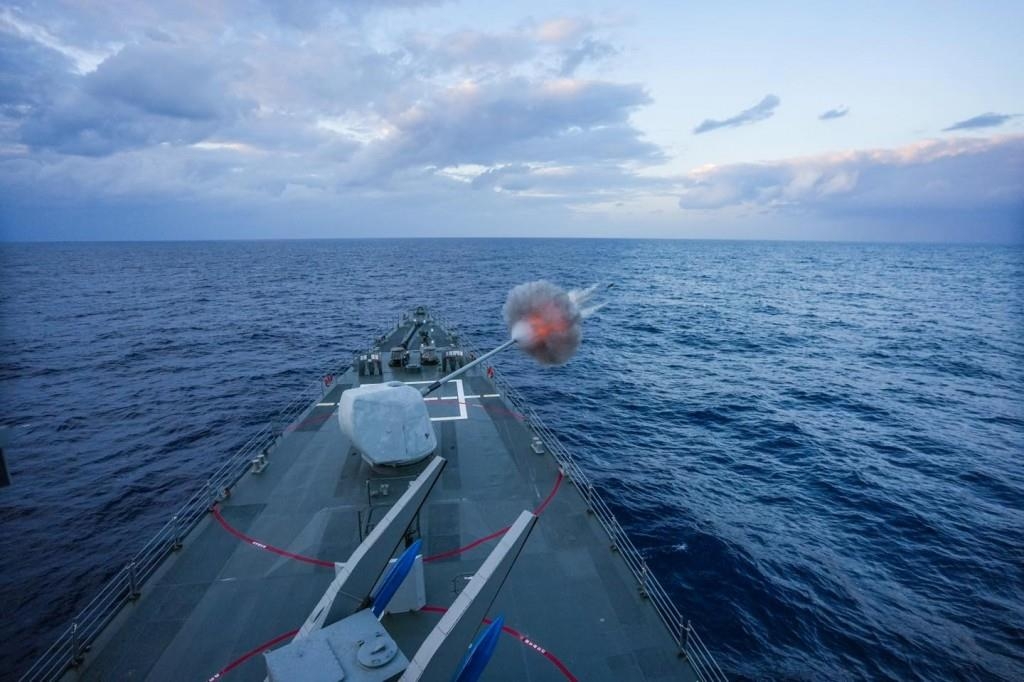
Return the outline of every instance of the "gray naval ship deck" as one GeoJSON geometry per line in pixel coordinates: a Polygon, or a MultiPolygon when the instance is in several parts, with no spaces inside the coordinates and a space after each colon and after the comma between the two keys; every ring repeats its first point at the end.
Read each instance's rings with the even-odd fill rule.
{"type": "MultiPolygon", "coordinates": [[[[441,320],[418,309],[345,369],[318,382],[320,398],[293,409],[294,419],[282,430],[279,422],[223,465],[151,542],[112,580],[23,679],[108,680],[264,680],[269,675],[263,653],[288,642],[311,613],[336,574],[336,562],[344,562],[428,462],[408,467],[370,467],[341,431],[336,413],[341,393],[354,385],[388,381],[424,385],[475,355],[441,320]],[[417,356],[430,353],[410,331],[419,326],[429,331],[440,364],[415,366],[417,356]],[[390,367],[388,350],[408,339],[412,366],[390,367]]],[[[448,461],[410,530],[422,540],[427,607],[415,612],[385,615],[381,622],[410,659],[521,510],[532,510],[539,518],[488,613],[504,615],[506,628],[482,680],[717,680],[725,678],[689,623],[684,620],[576,462],[494,369],[481,365],[425,398],[438,442],[436,453],[448,461]]]]}

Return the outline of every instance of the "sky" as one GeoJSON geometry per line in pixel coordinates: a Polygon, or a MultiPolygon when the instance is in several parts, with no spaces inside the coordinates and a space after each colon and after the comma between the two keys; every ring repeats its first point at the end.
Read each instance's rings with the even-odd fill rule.
{"type": "Polygon", "coordinates": [[[0,240],[226,239],[444,236],[615,237],[1024,242],[1024,4],[1020,2],[704,3],[664,2],[444,2],[433,0],[223,0],[0,2],[0,240]]]}

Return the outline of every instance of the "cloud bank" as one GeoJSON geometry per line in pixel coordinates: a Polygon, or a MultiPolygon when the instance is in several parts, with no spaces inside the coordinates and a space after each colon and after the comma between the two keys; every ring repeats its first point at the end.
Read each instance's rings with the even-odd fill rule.
{"type": "Polygon", "coordinates": [[[702,122],[693,130],[693,134],[701,134],[718,129],[743,126],[765,120],[771,117],[781,101],[776,95],[768,94],[757,104],[731,117],[719,120],[707,119],[702,122]]]}
{"type": "Polygon", "coordinates": [[[697,169],[684,178],[679,205],[685,209],[714,209],[742,207],[787,211],[811,209],[828,213],[889,210],[963,210],[1004,207],[1024,219],[1024,163],[1024,136],[1005,136],[991,139],[963,138],[927,141],[894,149],[880,149],[828,154],[776,161],[713,166],[697,169]]]}
{"type": "MultiPolygon", "coordinates": [[[[571,15],[532,17],[483,29],[440,20],[419,21],[445,3],[415,0],[302,3],[186,0],[180,3],[25,5],[0,8],[0,239],[153,238],[534,234],[687,236],[693,227],[732,227],[756,237],[754,216],[839,216],[880,212],[880,221],[897,221],[925,209],[962,216],[965,232],[983,209],[1019,217],[1020,144],[1010,137],[934,142],[896,150],[870,150],[771,162],[706,166],[685,173],[720,146],[731,154],[729,135],[701,137],[687,150],[660,145],[639,127],[657,105],[657,92],[644,83],[610,75],[635,57],[635,49],[620,42],[617,19],[571,15]]],[[[754,106],[727,118],[704,120],[693,133],[750,125],[773,117],[781,99],[770,93],[754,106]]],[[[1006,123],[1014,115],[989,113],[953,125],[950,130],[978,129],[1006,123]]],[[[840,106],[818,116],[827,121],[848,115],[840,106]]]]}
{"type": "MultiPolygon", "coordinates": [[[[375,13],[435,3],[398,0],[391,3],[263,3],[250,13],[231,2],[207,12],[176,5],[160,8],[133,4],[122,8],[115,23],[109,7],[82,5],[73,23],[39,9],[35,15],[13,8],[0,16],[0,195],[37,198],[39,202],[164,197],[169,200],[259,202],[280,200],[371,205],[387,196],[404,199],[472,190],[474,176],[516,167],[538,177],[573,177],[574,183],[560,183],[565,201],[586,202],[615,191],[631,192],[638,169],[665,161],[665,154],[632,124],[631,115],[653,101],[643,85],[582,76],[588,65],[618,54],[598,22],[575,15],[523,21],[504,31],[418,29],[374,34],[375,13]],[[232,17],[230,30],[224,30],[222,12],[232,17]],[[82,45],[104,46],[89,53],[82,45]]],[[[494,191],[512,191],[516,183],[490,183],[494,191]]]]}

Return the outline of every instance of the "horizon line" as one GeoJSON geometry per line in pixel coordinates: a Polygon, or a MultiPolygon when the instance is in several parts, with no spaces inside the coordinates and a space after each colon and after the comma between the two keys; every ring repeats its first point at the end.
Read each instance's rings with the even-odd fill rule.
{"type": "Polygon", "coordinates": [[[512,236],[506,235],[484,236],[450,236],[381,236],[377,237],[357,236],[317,237],[227,237],[163,239],[57,239],[29,240],[0,238],[0,245],[95,244],[159,244],[257,242],[354,241],[449,240],[598,241],[663,241],[785,243],[887,245],[1009,246],[1024,246],[1024,235],[1013,241],[982,240],[976,241],[928,239],[906,240],[850,239],[812,239],[755,237],[679,237],[657,236],[634,237],[612,236],[512,236]]]}

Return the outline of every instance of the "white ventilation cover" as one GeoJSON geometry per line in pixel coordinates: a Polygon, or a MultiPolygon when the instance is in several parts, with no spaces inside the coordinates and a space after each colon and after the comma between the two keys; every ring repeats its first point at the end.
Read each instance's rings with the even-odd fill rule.
{"type": "Polygon", "coordinates": [[[436,449],[437,442],[425,403],[418,390],[398,382],[389,382],[385,384],[368,384],[346,390],[341,397],[338,412],[341,429],[366,461],[372,465],[400,466],[414,463],[423,459],[436,449]]]}

